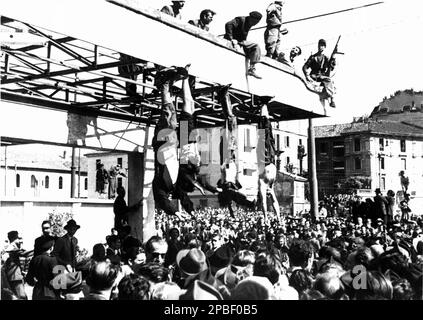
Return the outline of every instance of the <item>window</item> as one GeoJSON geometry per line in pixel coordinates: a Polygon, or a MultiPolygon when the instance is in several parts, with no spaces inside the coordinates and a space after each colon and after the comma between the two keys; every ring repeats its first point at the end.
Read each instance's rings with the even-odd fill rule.
{"type": "Polygon", "coordinates": [[[200,199],[200,207],[203,208],[203,209],[208,207],[208,199],[200,199]]]}
{"type": "Polygon", "coordinates": [[[31,188],[36,188],[38,184],[38,183],[34,175],[32,175],[31,178],[31,188]]]}
{"type": "Polygon", "coordinates": [[[279,151],[281,150],[280,145],[280,135],[278,134],[276,134],[276,150],[279,151]]]}
{"type": "Polygon", "coordinates": [[[46,176],[45,179],[45,188],[48,189],[49,189],[49,176],[46,176]]]}
{"type": "Polygon", "coordinates": [[[381,183],[380,188],[381,190],[385,190],[386,188],[386,178],[384,177],[381,178],[381,183]]]}
{"type": "Polygon", "coordinates": [[[117,158],[117,164],[119,164],[122,169],[123,167],[123,158],[117,158]]]}
{"type": "Polygon", "coordinates": [[[290,141],[289,136],[286,136],[285,139],[285,147],[289,148],[290,146],[290,141]]]}
{"type": "Polygon", "coordinates": [[[384,151],[384,145],[385,147],[384,143],[384,140],[385,139],[381,138],[379,140],[379,149],[380,151],[384,151]]]}
{"type": "Polygon", "coordinates": [[[355,170],[361,170],[362,168],[362,163],[360,158],[355,158],[355,170]]]}
{"type": "Polygon", "coordinates": [[[319,147],[320,153],[321,154],[327,154],[328,150],[328,144],[326,143],[320,143],[319,147]]]}
{"type": "Polygon", "coordinates": [[[336,157],[344,157],[345,154],[344,149],[345,151],[344,147],[334,147],[333,152],[333,156],[336,157]]]}
{"type": "Polygon", "coordinates": [[[250,152],[251,150],[251,131],[248,127],[246,130],[245,128],[244,145],[244,152],[250,152]]]}
{"type": "Polygon", "coordinates": [[[406,140],[401,140],[400,142],[401,152],[406,152],[406,140]]]}
{"type": "Polygon", "coordinates": [[[88,190],[88,178],[85,178],[84,181],[84,190],[88,190]]]}
{"type": "Polygon", "coordinates": [[[383,158],[380,158],[380,166],[383,171],[385,168],[385,158],[381,157],[383,158]]]}
{"type": "Polygon", "coordinates": [[[58,185],[59,190],[62,190],[63,188],[63,178],[61,177],[59,177],[59,187],[58,185]]]}
{"type": "Polygon", "coordinates": [[[243,169],[243,175],[246,176],[252,176],[253,174],[253,170],[249,169],[243,169]]]}
{"type": "Polygon", "coordinates": [[[344,170],[345,168],[345,162],[343,161],[334,161],[333,164],[334,170],[344,170]]]}
{"type": "Polygon", "coordinates": [[[407,170],[407,168],[406,159],[401,159],[401,166],[402,170],[407,170]]]}
{"type": "Polygon", "coordinates": [[[20,188],[20,175],[18,174],[16,174],[16,188],[20,188]]]}
{"type": "Polygon", "coordinates": [[[354,151],[356,152],[361,151],[361,142],[360,138],[356,138],[355,140],[354,138],[354,151]]]}

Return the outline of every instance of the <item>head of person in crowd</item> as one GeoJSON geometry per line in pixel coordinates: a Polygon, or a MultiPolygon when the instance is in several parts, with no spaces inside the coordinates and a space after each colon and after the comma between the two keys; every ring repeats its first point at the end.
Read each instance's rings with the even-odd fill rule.
{"type": "Polygon", "coordinates": [[[104,261],[95,264],[90,270],[87,278],[86,282],[90,289],[90,293],[99,296],[103,300],[108,300],[111,298],[111,294],[113,290],[117,285],[120,268],[114,265],[109,262],[104,261]]]}
{"type": "Polygon", "coordinates": [[[77,231],[78,229],[79,231],[80,227],[76,222],[76,221],[72,219],[67,222],[67,223],[64,227],[64,228],[67,232],[67,234],[71,237],[73,237],[77,231]]]}
{"type": "Polygon", "coordinates": [[[278,282],[281,275],[284,274],[284,269],[281,262],[279,255],[274,252],[272,253],[263,253],[258,255],[254,264],[254,276],[265,277],[274,285],[278,282]]]}
{"type": "Polygon", "coordinates": [[[219,270],[216,274],[216,278],[222,283],[230,290],[231,290],[241,281],[251,276],[253,276],[254,270],[255,255],[252,251],[246,250],[239,250],[235,255],[230,265],[226,268],[219,270]]]}
{"type": "Polygon", "coordinates": [[[210,284],[206,282],[196,279],[188,289],[180,296],[179,300],[186,300],[190,301],[203,300],[224,300],[222,296],[216,288],[210,284]]]}
{"type": "Polygon", "coordinates": [[[160,301],[178,300],[181,298],[180,297],[184,292],[176,283],[172,282],[162,282],[157,284],[152,288],[151,295],[151,300],[162,300],[160,301]]]}
{"type": "Polygon", "coordinates": [[[313,279],[310,273],[307,271],[303,269],[296,269],[291,275],[289,279],[289,285],[295,289],[296,289],[300,297],[306,290],[307,290],[311,289],[313,285],[313,279]]]}
{"type": "Polygon", "coordinates": [[[105,261],[106,259],[106,248],[103,243],[98,243],[93,246],[93,252],[91,258],[93,260],[97,262],[105,261]]]}
{"type": "Polygon", "coordinates": [[[171,242],[175,242],[179,240],[180,235],[180,231],[176,228],[172,228],[170,229],[168,235],[169,233],[168,240],[171,242]]]}
{"type": "Polygon", "coordinates": [[[231,245],[227,244],[222,245],[222,246],[215,250],[210,252],[208,257],[209,265],[212,274],[215,275],[218,270],[225,268],[230,264],[235,252],[234,248],[231,245]]]}
{"type": "Polygon", "coordinates": [[[248,278],[241,281],[235,288],[230,299],[235,300],[246,300],[244,301],[253,300],[272,300],[274,295],[274,289],[272,284],[267,277],[263,277],[257,276],[253,276],[248,278]]]}
{"type": "Polygon", "coordinates": [[[212,22],[214,17],[216,14],[215,12],[209,9],[205,9],[201,11],[200,16],[200,20],[203,24],[207,26],[208,25],[212,22]]]}
{"type": "Polygon", "coordinates": [[[139,267],[135,273],[142,276],[149,281],[151,285],[168,281],[170,276],[169,269],[164,267],[161,263],[150,262],[145,264],[139,266],[139,267]]]}
{"type": "Polygon", "coordinates": [[[313,288],[319,291],[324,295],[330,299],[335,300],[348,299],[345,293],[344,288],[338,273],[330,270],[329,270],[324,273],[318,274],[314,283],[313,288]]]}
{"type": "Polygon", "coordinates": [[[19,235],[18,231],[9,231],[7,235],[9,243],[6,249],[7,252],[16,252],[22,250],[23,238],[19,235]]]}
{"type": "Polygon", "coordinates": [[[157,236],[152,236],[147,242],[145,246],[146,256],[146,263],[153,262],[161,264],[164,264],[165,260],[165,256],[168,249],[168,245],[166,241],[162,238],[157,236]]]}
{"type": "Polygon", "coordinates": [[[301,294],[300,299],[301,300],[328,300],[328,298],[319,291],[315,289],[308,289],[301,294]]]}
{"type": "Polygon", "coordinates": [[[43,236],[50,236],[52,232],[51,227],[51,222],[48,220],[44,220],[46,221],[43,221],[41,225],[42,231],[43,236]]]}
{"type": "Polygon", "coordinates": [[[118,286],[118,300],[150,300],[150,282],[142,276],[135,274],[131,274],[124,277],[120,282],[118,286]]]}
{"type": "Polygon", "coordinates": [[[357,286],[360,288],[354,288],[354,300],[392,300],[393,296],[393,287],[391,281],[386,278],[381,272],[377,271],[367,271],[364,278],[366,282],[365,285],[357,286]]]}
{"type": "Polygon", "coordinates": [[[119,250],[121,247],[121,242],[120,238],[116,235],[111,235],[106,238],[107,244],[112,250],[119,250]]]}
{"type": "Polygon", "coordinates": [[[400,278],[392,281],[393,291],[393,300],[413,300],[413,298],[415,294],[413,289],[410,283],[407,279],[400,278]]]}
{"type": "Polygon", "coordinates": [[[290,246],[288,254],[290,262],[291,267],[296,268],[294,267],[301,268],[308,270],[311,270],[313,259],[313,247],[309,242],[301,240],[296,240],[290,246]]]}

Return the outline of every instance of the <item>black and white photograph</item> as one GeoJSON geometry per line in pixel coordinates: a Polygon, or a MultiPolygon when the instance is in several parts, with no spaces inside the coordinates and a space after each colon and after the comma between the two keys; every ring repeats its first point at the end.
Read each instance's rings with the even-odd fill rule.
{"type": "Polygon", "coordinates": [[[185,0],[0,0],[1,29],[0,174],[0,202],[1,304],[13,300],[52,300],[49,304],[109,300],[108,304],[139,299],[155,319],[245,318],[263,318],[267,308],[275,314],[287,301],[299,301],[297,307],[307,309],[308,300],[335,301],[423,301],[423,2],[418,0],[320,0],[259,1],[255,0],[185,0]]]}

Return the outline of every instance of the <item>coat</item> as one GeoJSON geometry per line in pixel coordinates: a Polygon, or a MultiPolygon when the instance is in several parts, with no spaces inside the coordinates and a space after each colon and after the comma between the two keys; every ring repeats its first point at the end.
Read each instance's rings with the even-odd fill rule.
{"type": "Polygon", "coordinates": [[[52,254],[57,258],[57,263],[64,266],[71,265],[74,269],[76,265],[76,253],[78,241],[75,237],[71,237],[67,234],[62,237],[58,238],[55,243],[54,249],[52,254]]]}
{"type": "Polygon", "coordinates": [[[53,275],[54,268],[58,263],[56,258],[47,254],[48,253],[43,253],[36,256],[31,260],[29,267],[28,272],[26,279],[29,284],[35,283],[33,293],[32,299],[35,300],[57,299],[56,293],[55,293],[53,288],[50,286],[50,282],[54,277],[54,273],[53,275]]]}
{"type": "Polygon", "coordinates": [[[226,33],[225,34],[224,38],[231,41],[232,40],[236,40],[240,42],[246,40],[251,27],[247,23],[247,17],[236,17],[236,18],[226,23],[225,28],[226,33]]]}

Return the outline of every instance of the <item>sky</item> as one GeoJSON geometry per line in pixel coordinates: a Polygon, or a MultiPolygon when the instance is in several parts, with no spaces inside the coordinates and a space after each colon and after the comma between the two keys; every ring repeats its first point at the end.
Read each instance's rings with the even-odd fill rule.
{"type": "MultiPolygon", "coordinates": [[[[369,114],[383,99],[397,91],[406,89],[423,90],[423,65],[421,61],[423,49],[422,33],[423,27],[423,0],[386,0],[383,4],[339,14],[285,25],[289,32],[282,40],[282,48],[286,51],[298,44],[304,52],[298,59],[306,60],[310,54],[316,51],[317,43],[320,38],[327,39],[328,46],[326,54],[330,55],[339,35],[343,35],[338,50],[346,54],[338,57],[338,66],[334,77],[337,89],[337,108],[331,118],[319,119],[314,122],[319,125],[351,122],[353,118],[369,114]]],[[[271,1],[235,0],[187,0],[182,13],[183,21],[197,18],[202,9],[213,9],[217,14],[210,27],[210,32],[217,34],[224,33],[224,24],[236,16],[246,15],[253,9],[264,14],[271,1]]],[[[283,20],[288,21],[369,4],[378,1],[338,0],[322,0],[318,1],[304,0],[287,0],[284,5],[283,20]]],[[[160,8],[172,1],[140,0],[143,5],[153,8],[160,8]]],[[[250,32],[249,39],[258,42],[264,50],[263,30],[250,32]]],[[[264,25],[264,19],[259,25],[264,25]]]]}

